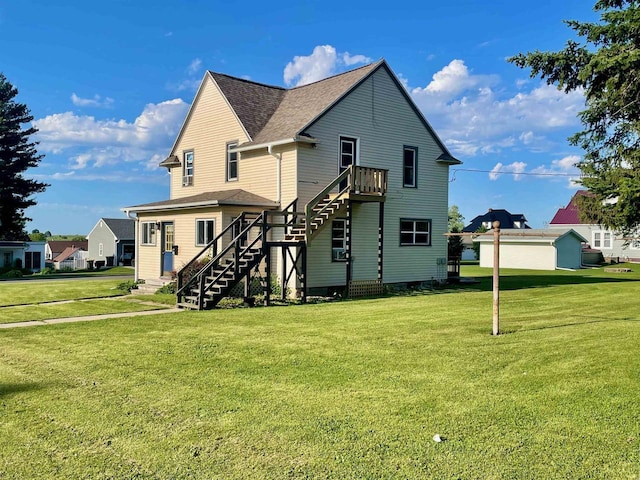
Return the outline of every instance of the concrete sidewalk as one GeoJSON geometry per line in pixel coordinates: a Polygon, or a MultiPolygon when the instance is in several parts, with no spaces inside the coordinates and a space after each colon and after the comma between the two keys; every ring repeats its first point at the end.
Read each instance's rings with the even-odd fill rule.
{"type": "Polygon", "coordinates": [[[0,323],[0,329],[23,327],[38,326],[53,324],[91,321],[115,318],[121,318],[172,313],[180,312],[185,310],[174,308],[164,308],[166,309],[153,310],[149,311],[129,312],[109,314],[83,316],[77,317],[58,318],[54,319],[31,321],[8,323],[0,323]]]}

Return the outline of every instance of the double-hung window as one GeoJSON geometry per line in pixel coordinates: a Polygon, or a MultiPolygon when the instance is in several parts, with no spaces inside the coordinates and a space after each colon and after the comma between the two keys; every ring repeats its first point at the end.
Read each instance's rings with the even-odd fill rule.
{"type": "Polygon", "coordinates": [[[25,268],[31,270],[40,270],[41,266],[41,252],[25,252],[25,268]]]}
{"type": "Polygon", "coordinates": [[[214,239],[215,227],[215,223],[214,219],[196,219],[196,246],[203,246],[207,245],[210,241],[214,239]]]}
{"type": "Polygon", "coordinates": [[[227,142],[226,163],[226,181],[234,181],[238,180],[238,153],[230,150],[238,146],[237,142],[227,142]]]}
{"type": "Polygon", "coordinates": [[[141,222],[141,245],[156,245],[156,222],[141,222]]]}
{"type": "Polygon", "coordinates": [[[612,249],[612,233],[607,231],[593,231],[593,248],[600,249],[612,249]]]}
{"type": "Polygon", "coordinates": [[[403,186],[406,187],[413,188],[417,187],[417,165],[418,151],[417,147],[404,146],[403,153],[403,186]]]}
{"type": "Polygon", "coordinates": [[[415,245],[426,246],[431,246],[431,220],[427,219],[400,219],[400,246],[411,246],[415,245]]]}
{"type": "Polygon", "coordinates": [[[347,261],[346,252],[346,220],[342,219],[337,219],[332,222],[332,261],[347,261]]]}
{"type": "Polygon", "coordinates": [[[194,177],[194,151],[186,151],[183,155],[183,171],[182,186],[192,186],[194,177]]]}

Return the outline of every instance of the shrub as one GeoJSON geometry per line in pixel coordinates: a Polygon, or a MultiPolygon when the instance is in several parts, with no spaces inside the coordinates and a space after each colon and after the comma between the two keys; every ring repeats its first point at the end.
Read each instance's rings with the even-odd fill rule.
{"type": "Polygon", "coordinates": [[[175,294],[177,290],[177,283],[178,282],[174,281],[163,286],[154,293],[158,294],[175,294]]]}
{"type": "Polygon", "coordinates": [[[1,276],[4,278],[19,278],[23,276],[23,274],[21,270],[15,269],[13,269],[8,271],[1,276]]]}
{"type": "Polygon", "coordinates": [[[137,282],[132,280],[128,280],[117,285],[116,289],[120,290],[126,293],[131,293],[132,289],[137,289],[139,283],[144,283],[142,282],[137,282]]]}
{"type": "Polygon", "coordinates": [[[54,273],[55,273],[55,269],[53,267],[47,266],[39,273],[42,275],[50,275],[54,273]]]}

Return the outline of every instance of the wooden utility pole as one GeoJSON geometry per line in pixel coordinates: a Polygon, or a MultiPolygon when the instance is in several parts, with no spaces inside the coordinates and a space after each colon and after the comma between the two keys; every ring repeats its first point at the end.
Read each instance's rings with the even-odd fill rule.
{"type": "Polygon", "coordinates": [[[500,221],[494,221],[492,225],[494,238],[493,247],[494,258],[493,267],[493,324],[492,335],[499,335],[499,260],[500,238],[500,221]]]}

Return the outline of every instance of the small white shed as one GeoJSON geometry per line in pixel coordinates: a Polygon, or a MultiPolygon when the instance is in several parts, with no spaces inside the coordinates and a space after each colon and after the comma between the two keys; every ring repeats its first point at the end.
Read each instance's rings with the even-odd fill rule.
{"type": "MultiPolygon", "coordinates": [[[[563,230],[551,229],[505,229],[501,231],[500,244],[500,268],[509,268],[543,270],[554,270],[558,268],[571,269],[580,269],[582,264],[582,243],[588,241],[573,229],[563,230]]],[[[492,231],[479,236],[474,240],[480,242],[480,267],[493,267],[494,242],[492,231]]]]}

